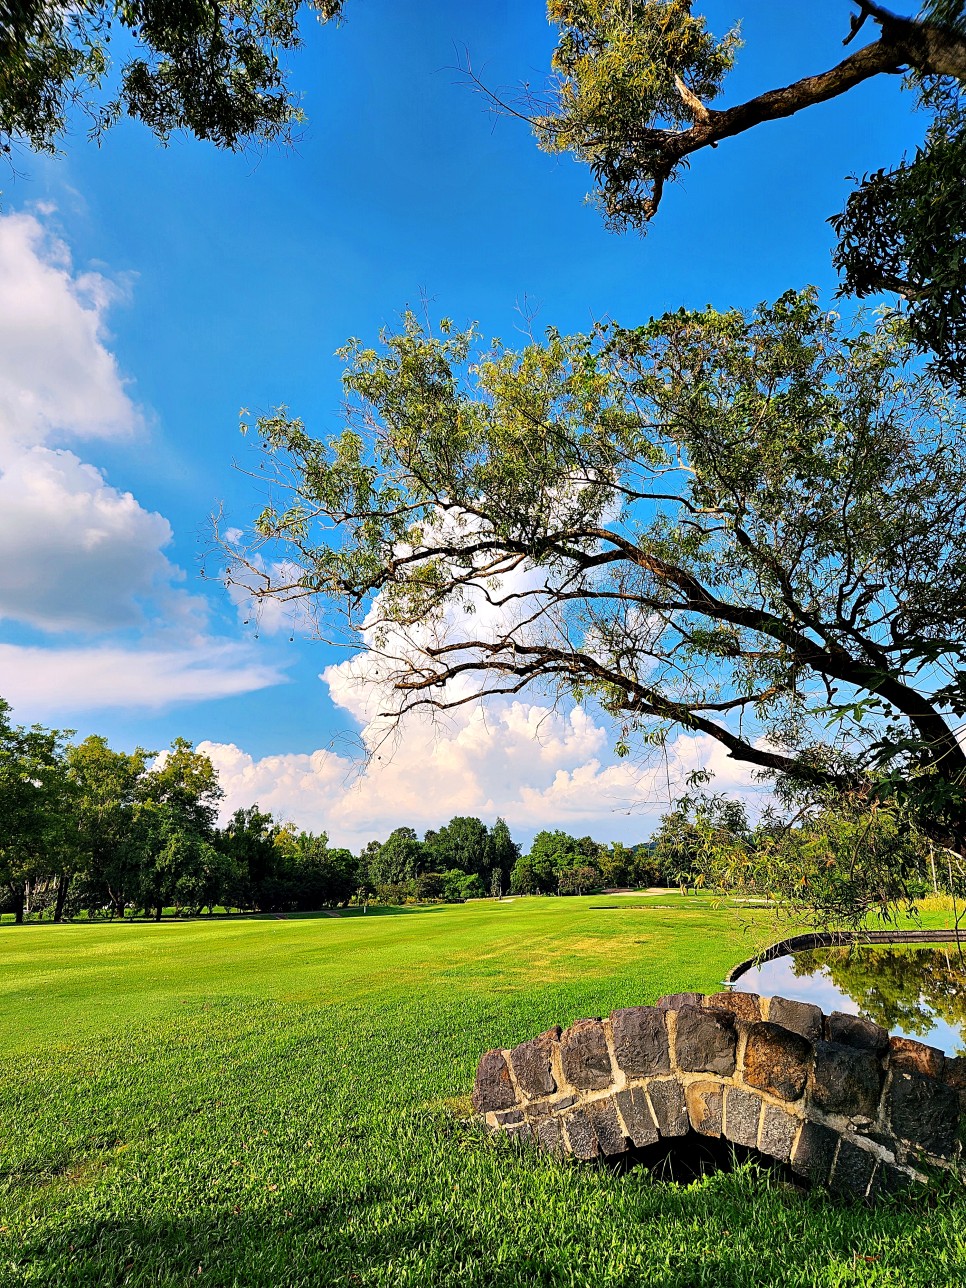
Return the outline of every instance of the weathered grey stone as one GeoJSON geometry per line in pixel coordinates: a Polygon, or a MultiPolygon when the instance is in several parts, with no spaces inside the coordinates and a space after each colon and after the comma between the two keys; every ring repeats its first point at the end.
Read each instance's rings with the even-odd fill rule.
{"type": "Polygon", "coordinates": [[[773,997],[768,1000],[767,1009],[767,1021],[798,1034],[813,1043],[823,1038],[823,1013],[819,1007],[811,1004],[779,997],[773,997]]]}
{"type": "Polygon", "coordinates": [[[648,1076],[671,1071],[666,1017],[665,1012],[655,1007],[637,1007],[617,1010],[611,1016],[614,1051],[618,1065],[628,1076],[648,1076]]]}
{"type": "Polygon", "coordinates": [[[501,1050],[495,1049],[487,1052],[480,1058],[472,1098],[474,1109],[481,1114],[491,1111],[508,1109],[516,1105],[516,1093],[511,1081],[509,1068],[501,1050]]]}
{"type": "Polygon", "coordinates": [[[677,1064],[682,1070],[692,1072],[709,1072],[729,1077],[735,1070],[736,1024],[733,1016],[725,1012],[685,1006],[677,1011],[674,1045],[677,1064]]]}
{"type": "Polygon", "coordinates": [[[934,1155],[945,1157],[952,1153],[955,1146],[959,1107],[955,1091],[943,1082],[917,1074],[894,1070],[886,1101],[887,1112],[892,1129],[897,1136],[920,1146],[934,1155]]]}
{"type": "Polygon", "coordinates": [[[723,1094],[723,1085],[720,1081],[704,1080],[690,1083],[685,1090],[685,1096],[689,1119],[694,1130],[702,1134],[713,1137],[720,1137],[722,1129],[723,1094]]]}
{"type": "Polygon", "coordinates": [[[586,1108],[594,1127],[601,1153],[609,1157],[628,1151],[628,1143],[619,1120],[613,1098],[608,1098],[588,1103],[586,1108]]]}
{"type": "Polygon", "coordinates": [[[560,1028],[554,1028],[517,1046],[510,1053],[510,1061],[519,1087],[529,1098],[536,1098],[552,1094],[556,1089],[556,1083],[551,1071],[551,1066],[554,1046],[560,1035],[560,1028]]]}
{"type": "Polygon", "coordinates": [[[880,1160],[879,1164],[874,1174],[868,1193],[869,1198],[885,1195],[900,1193],[908,1188],[913,1182],[913,1176],[904,1169],[880,1160]]]}
{"type": "Polygon", "coordinates": [[[864,1017],[837,1012],[833,1012],[826,1018],[825,1027],[828,1041],[861,1050],[873,1051],[877,1056],[882,1056],[889,1049],[889,1035],[883,1028],[864,1017]]]}
{"type": "Polygon", "coordinates": [[[564,1096],[554,1096],[553,1098],[539,1101],[529,1101],[525,1105],[526,1116],[532,1120],[554,1113],[559,1113],[576,1103],[577,1095],[571,1094],[564,1096]]]}
{"type": "Polygon", "coordinates": [[[875,1117],[881,1093],[883,1073],[879,1062],[872,1051],[824,1042],[815,1045],[815,1057],[811,1078],[810,1097],[813,1104],[824,1112],[838,1115],[875,1117]]]}
{"type": "Polygon", "coordinates": [[[770,1022],[753,1023],[748,1029],[743,1061],[742,1077],[747,1084],[787,1101],[797,1101],[804,1092],[812,1051],[810,1043],[799,1034],[770,1022]]]}
{"type": "Polygon", "coordinates": [[[757,1147],[758,1131],[762,1108],[762,1101],[755,1093],[729,1086],[726,1093],[724,1115],[724,1136],[736,1144],[752,1147],[757,1147]]]}
{"type": "Polygon", "coordinates": [[[760,1133],[760,1148],[763,1153],[785,1163],[789,1161],[795,1137],[801,1125],[801,1120],[778,1106],[765,1104],[764,1108],[760,1133]]]}
{"type": "Polygon", "coordinates": [[[941,1077],[945,1060],[944,1054],[940,1049],[900,1036],[892,1035],[889,1039],[891,1068],[910,1072],[914,1072],[933,1077],[941,1077]]]}
{"type": "Polygon", "coordinates": [[[633,1087],[616,1093],[614,1099],[625,1125],[627,1133],[635,1146],[639,1148],[655,1143],[660,1137],[643,1088],[633,1087]]]}
{"type": "Polygon", "coordinates": [[[651,1081],[647,1086],[647,1092],[657,1126],[661,1136],[677,1136],[686,1134],[689,1127],[689,1121],[683,1088],[675,1078],[651,1081]]]}
{"type": "Polygon", "coordinates": [[[830,1183],[832,1191],[844,1197],[861,1199],[866,1196],[877,1162],[875,1155],[869,1150],[861,1147],[848,1138],[842,1137],[830,1183]]]}
{"type": "Polygon", "coordinates": [[[568,1112],[562,1120],[570,1152],[579,1159],[590,1160],[599,1156],[600,1148],[592,1121],[584,1108],[578,1107],[568,1112]]]}
{"type": "Polygon", "coordinates": [[[546,1118],[535,1124],[535,1129],[538,1146],[551,1154],[561,1155],[565,1153],[565,1149],[562,1132],[561,1121],[556,1118],[546,1118]]]}
{"type": "Polygon", "coordinates": [[[561,1065],[564,1076],[571,1085],[582,1090],[604,1090],[612,1084],[613,1074],[603,1026],[598,1019],[583,1019],[575,1022],[560,1036],[560,1049],[561,1065]]]}
{"type": "Polygon", "coordinates": [[[512,1124],[504,1129],[506,1136],[520,1144],[527,1144],[531,1142],[535,1139],[534,1126],[530,1123],[525,1121],[518,1124],[512,1124]]]}
{"type": "Polygon", "coordinates": [[[524,1115],[522,1109],[511,1109],[504,1111],[499,1111],[494,1114],[494,1119],[497,1126],[504,1127],[524,1122],[524,1115]]]}
{"type": "Polygon", "coordinates": [[[704,997],[703,1005],[708,1008],[724,1010],[734,1014],[738,1020],[750,1023],[756,1022],[762,1019],[760,1000],[758,995],[735,990],[736,991],[724,991],[704,997]]]}
{"type": "Polygon", "coordinates": [[[825,1185],[828,1180],[839,1139],[838,1135],[828,1127],[817,1123],[805,1121],[792,1153],[791,1162],[792,1169],[798,1174],[808,1178],[814,1185],[825,1185]]]}
{"type": "Polygon", "coordinates": [[[655,1006],[663,1010],[677,1010],[685,1006],[702,1006],[704,994],[696,993],[678,993],[664,996],[657,999],[655,1006]]]}

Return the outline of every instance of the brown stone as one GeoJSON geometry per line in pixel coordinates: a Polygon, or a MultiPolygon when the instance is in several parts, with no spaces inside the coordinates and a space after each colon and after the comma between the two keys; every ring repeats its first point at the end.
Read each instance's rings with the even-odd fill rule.
{"type": "Polygon", "coordinates": [[[685,1096],[689,1119],[694,1130],[707,1136],[720,1137],[722,1128],[723,1085],[720,1081],[707,1080],[692,1082],[686,1087],[685,1096]]]}
{"type": "Polygon", "coordinates": [[[516,1093],[511,1081],[509,1068],[502,1051],[497,1048],[487,1052],[480,1058],[472,1098],[474,1109],[479,1113],[484,1114],[490,1111],[507,1109],[513,1107],[517,1100],[516,1093]]]}
{"type": "Polygon", "coordinates": [[[522,1123],[524,1120],[524,1115],[522,1109],[511,1109],[504,1111],[499,1111],[494,1113],[494,1121],[497,1127],[507,1127],[513,1125],[522,1123]]]}
{"type": "Polygon", "coordinates": [[[815,1058],[811,1079],[811,1102],[823,1112],[849,1117],[864,1116],[874,1120],[878,1108],[883,1075],[880,1063],[873,1052],[819,1041],[815,1048],[815,1058]]]}
{"type": "Polygon", "coordinates": [[[744,1056],[742,1077],[746,1083],[786,1101],[794,1101],[800,1098],[805,1088],[811,1055],[811,1047],[808,1041],[798,1034],[770,1022],[760,1022],[749,1026],[744,1056]]]}
{"type": "Polygon", "coordinates": [[[732,1015],[721,1011],[684,1007],[677,1011],[674,1046],[677,1064],[684,1071],[714,1073],[729,1077],[735,1070],[736,1022],[732,1015]]]}
{"type": "Polygon", "coordinates": [[[825,1028],[828,1041],[860,1050],[872,1051],[876,1056],[883,1056],[889,1047],[889,1034],[878,1025],[864,1017],[833,1011],[826,1019],[825,1028]]]}
{"type": "Polygon", "coordinates": [[[609,1097],[604,1099],[587,1103],[586,1109],[594,1128],[601,1153],[606,1156],[611,1157],[627,1151],[628,1143],[619,1120],[613,1099],[609,1097]]]}
{"type": "Polygon", "coordinates": [[[701,1006],[703,1002],[703,995],[699,993],[679,993],[663,996],[657,999],[655,1006],[662,1010],[677,1010],[685,1006],[701,1006]]]}
{"type": "Polygon", "coordinates": [[[801,1125],[801,1120],[790,1114],[779,1106],[765,1104],[763,1114],[760,1135],[760,1148],[763,1153],[785,1163],[789,1161],[795,1137],[801,1125]]]}
{"type": "Polygon", "coordinates": [[[949,1085],[959,1090],[966,1090],[966,1057],[946,1057],[944,1063],[942,1074],[943,1080],[949,1085]]]}
{"type": "Polygon", "coordinates": [[[611,1020],[614,1050],[618,1065],[628,1076],[649,1076],[670,1071],[670,1062],[666,1016],[665,1012],[655,1007],[623,1008],[612,1013],[611,1020]]]}
{"type": "Polygon", "coordinates": [[[557,1089],[551,1068],[554,1046],[560,1035],[560,1028],[554,1028],[512,1049],[509,1058],[519,1087],[529,1098],[537,1098],[551,1094],[557,1089]]]}
{"type": "Polygon", "coordinates": [[[737,1019],[749,1023],[757,1022],[762,1019],[760,1000],[758,995],[735,990],[719,992],[705,997],[703,1005],[708,1008],[730,1011],[737,1019]]]}
{"type": "Polygon", "coordinates": [[[917,1074],[894,1070],[885,1102],[892,1129],[896,1136],[920,1146],[934,1155],[947,1156],[954,1150],[959,1122],[959,1103],[957,1093],[945,1083],[917,1074]]]}
{"type": "Polygon", "coordinates": [[[811,1004],[780,997],[772,997],[767,1004],[767,1021],[798,1034],[813,1043],[823,1038],[823,1013],[819,1007],[811,1004]]]}
{"type": "Polygon", "coordinates": [[[756,1094],[733,1087],[729,1087],[726,1092],[724,1116],[724,1136],[734,1143],[750,1147],[756,1147],[762,1106],[762,1101],[756,1094]]]}
{"type": "Polygon", "coordinates": [[[685,1135],[689,1128],[689,1119],[683,1089],[675,1078],[650,1081],[647,1087],[647,1092],[658,1129],[662,1137],[685,1135]]]}
{"type": "Polygon", "coordinates": [[[914,1072],[933,1077],[938,1077],[942,1075],[945,1058],[941,1050],[904,1037],[894,1035],[889,1038],[891,1068],[910,1072],[914,1072]]]}
{"type": "Polygon", "coordinates": [[[603,1027],[599,1019],[583,1019],[575,1022],[560,1036],[560,1048],[561,1064],[564,1076],[571,1085],[582,1090],[602,1090],[608,1088],[614,1079],[603,1027]]]}
{"type": "Polygon", "coordinates": [[[625,1125],[627,1133],[635,1146],[639,1148],[655,1143],[660,1138],[652,1113],[643,1088],[639,1087],[632,1087],[616,1093],[614,1099],[625,1125]]]}
{"type": "Polygon", "coordinates": [[[825,1185],[828,1181],[839,1138],[836,1133],[823,1125],[812,1122],[805,1122],[792,1152],[791,1163],[793,1171],[807,1178],[815,1185],[825,1185]]]}

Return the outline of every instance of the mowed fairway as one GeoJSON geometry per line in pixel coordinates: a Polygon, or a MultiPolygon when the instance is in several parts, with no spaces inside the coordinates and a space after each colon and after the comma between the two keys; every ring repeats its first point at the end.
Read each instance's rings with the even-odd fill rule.
{"type": "Polygon", "coordinates": [[[660,1184],[638,1169],[625,1177],[516,1150],[459,1121],[481,1050],[522,1040],[550,1026],[684,989],[715,990],[729,966],[777,934],[772,916],[671,895],[647,899],[539,899],[360,916],[0,929],[0,1284],[115,1285],[587,1285],[954,1285],[966,1283],[966,1201],[950,1193],[869,1211],[790,1193],[748,1168],[682,1188],[660,1184]]]}

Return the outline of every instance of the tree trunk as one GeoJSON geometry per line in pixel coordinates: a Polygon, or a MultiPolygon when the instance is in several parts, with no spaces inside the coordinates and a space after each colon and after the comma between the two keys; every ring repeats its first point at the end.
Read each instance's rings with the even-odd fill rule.
{"type": "Polygon", "coordinates": [[[22,925],[24,922],[24,918],[26,898],[26,888],[25,883],[19,883],[17,889],[15,906],[14,910],[15,920],[15,924],[22,925]]]}
{"type": "Polygon", "coordinates": [[[154,920],[159,923],[162,917],[163,908],[163,904],[160,902],[158,902],[155,907],[155,915],[154,920]]]}
{"type": "Polygon", "coordinates": [[[55,923],[61,923],[63,919],[63,913],[69,882],[69,874],[65,873],[61,873],[58,880],[56,899],[53,919],[55,923]]]}

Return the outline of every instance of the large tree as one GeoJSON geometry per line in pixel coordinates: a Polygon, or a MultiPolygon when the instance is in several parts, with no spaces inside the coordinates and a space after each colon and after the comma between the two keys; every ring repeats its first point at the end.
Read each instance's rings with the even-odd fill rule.
{"type": "Polygon", "coordinates": [[[665,739],[672,727],[708,735],[752,767],[824,790],[892,800],[953,849],[966,846],[966,758],[955,728],[966,707],[966,425],[962,406],[916,364],[905,326],[895,315],[847,332],[805,291],[746,315],[712,310],[673,313],[632,331],[603,326],[592,333],[476,353],[473,334],[429,335],[415,318],[378,348],[353,347],[346,382],[352,401],[349,427],[335,440],[320,440],[282,414],[263,419],[258,430],[277,470],[278,493],[257,524],[262,538],[283,548],[283,561],[234,550],[231,576],[256,594],[340,604],[378,658],[380,679],[395,688],[394,713],[460,704],[537,685],[601,704],[616,719],[618,751],[665,739]],[[271,568],[297,569],[287,581],[275,582],[271,568]]]}

